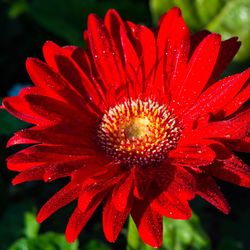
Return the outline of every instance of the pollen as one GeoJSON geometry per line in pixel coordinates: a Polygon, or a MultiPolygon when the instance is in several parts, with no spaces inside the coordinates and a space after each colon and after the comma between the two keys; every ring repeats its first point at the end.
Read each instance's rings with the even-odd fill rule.
{"type": "Polygon", "coordinates": [[[181,127],[180,123],[173,113],[173,111],[168,109],[167,105],[161,105],[157,102],[150,99],[142,101],[138,99],[126,101],[111,108],[105,113],[98,128],[98,137],[100,145],[107,154],[117,160],[125,164],[132,165],[137,165],[144,166],[159,162],[167,158],[167,153],[176,147],[181,135],[181,127]]]}

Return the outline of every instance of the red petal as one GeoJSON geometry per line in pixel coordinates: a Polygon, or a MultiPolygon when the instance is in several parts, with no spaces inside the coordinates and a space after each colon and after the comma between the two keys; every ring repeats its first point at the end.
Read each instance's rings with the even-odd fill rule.
{"type": "Polygon", "coordinates": [[[196,176],[197,188],[197,194],[223,212],[223,213],[228,214],[230,210],[230,208],[227,202],[219,188],[214,180],[210,177],[204,174],[201,174],[196,176]]]}
{"type": "MultiPolygon", "coordinates": [[[[141,47],[142,59],[142,65],[145,79],[144,80],[144,81],[148,81],[152,80],[151,77],[153,75],[156,64],[156,44],[154,35],[152,31],[146,27],[141,25],[138,25],[136,31],[137,36],[139,43],[141,47]]],[[[143,93],[146,89],[146,85],[145,84],[144,86],[143,93]]]]}
{"type": "Polygon", "coordinates": [[[159,23],[159,28],[157,36],[157,47],[158,55],[157,53],[158,59],[158,63],[157,67],[154,81],[152,85],[148,87],[147,91],[148,95],[152,94],[152,90],[155,97],[162,98],[162,95],[168,102],[168,97],[167,93],[169,92],[169,83],[166,72],[166,60],[170,61],[168,60],[166,56],[167,50],[169,45],[175,41],[172,37],[172,35],[175,31],[174,25],[177,21],[181,15],[181,12],[179,8],[173,8],[165,14],[161,19],[159,23]]]}
{"type": "Polygon", "coordinates": [[[180,112],[184,112],[183,105],[188,108],[189,106],[193,104],[200,94],[204,88],[207,83],[215,65],[218,56],[221,43],[221,39],[219,35],[215,34],[211,34],[204,38],[204,39],[198,46],[194,52],[189,62],[185,72],[183,72],[182,84],[180,89],[176,95],[175,101],[172,106],[181,109],[180,112]]]}
{"type": "Polygon", "coordinates": [[[81,68],[86,75],[91,76],[91,79],[94,80],[93,78],[92,67],[90,60],[90,59],[85,51],[81,48],[77,48],[72,54],[72,58],[81,68]]]}
{"type": "Polygon", "coordinates": [[[166,43],[167,39],[170,34],[170,32],[176,27],[174,26],[177,19],[181,16],[181,12],[179,8],[175,7],[176,8],[173,8],[164,15],[161,19],[159,25],[159,29],[157,37],[158,56],[158,59],[162,58],[164,55],[166,47],[166,43]]]}
{"type": "Polygon", "coordinates": [[[155,168],[152,173],[150,171],[146,174],[151,176],[151,178],[155,179],[158,187],[159,187],[161,193],[162,190],[166,190],[170,184],[174,179],[177,173],[177,168],[180,168],[176,166],[171,164],[169,161],[165,161],[160,165],[155,168]]]}
{"type": "Polygon", "coordinates": [[[99,85],[83,72],[80,66],[69,57],[65,56],[66,55],[58,54],[60,55],[55,55],[55,60],[59,71],[61,75],[71,83],[71,84],[84,99],[94,110],[95,112],[99,113],[105,109],[105,105],[106,99],[102,90],[99,85]]]}
{"type": "Polygon", "coordinates": [[[236,54],[240,47],[241,43],[237,41],[238,38],[236,37],[232,37],[234,38],[231,38],[222,42],[217,61],[215,65],[214,69],[209,80],[210,84],[211,83],[218,79],[219,77],[225,70],[236,54]]]}
{"type": "Polygon", "coordinates": [[[96,181],[90,178],[86,179],[82,186],[82,189],[78,199],[78,208],[82,211],[84,212],[95,197],[101,193],[106,189],[108,189],[108,187],[103,187],[102,185],[96,184],[96,181]]]}
{"type": "Polygon", "coordinates": [[[34,84],[43,89],[47,92],[47,95],[49,95],[53,97],[62,98],[66,101],[67,101],[69,105],[73,105],[78,108],[80,109],[84,109],[86,105],[83,101],[79,94],[75,92],[67,81],[63,79],[60,75],[51,69],[48,65],[37,59],[32,58],[28,58],[26,62],[26,67],[31,79],[34,83],[34,84]]]}
{"type": "Polygon", "coordinates": [[[68,176],[71,176],[74,171],[86,165],[90,165],[93,167],[95,159],[89,159],[84,157],[80,157],[77,159],[72,159],[53,161],[41,164],[42,163],[36,163],[32,164],[30,163],[26,164],[26,163],[18,165],[12,165],[8,166],[9,169],[13,169],[16,171],[20,171],[20,168],[22,172],[14,178],[13,183],[14,185],[31,180],[38,180],[42,179],[45,181],[51,181],[60,178],[68,176]]]}
{"type": "Polygon", "coordinates": [[[106,200],[106,202],[103,208],[103,228],[106,239],[110,242],[115,242],[130,212],[132,203],[130,200],[126,202],[125,209],[124,207],[123,211],[119,211],[114,207],[113,202],[111,196],[106,200]]]}
{"type": "Polygon", "coordinates": [[[58,153],[58,147],[44,147],[40,145],[36,145],[25,149],[7,158],[8,168],[12,170],[21,171],[30,168],[30,167],[43,164],[47,162],[47,164],[66,161],[72,161],[82,159],[87,159],[92,157],[96,158],[96,152],[86,150],[84,153],[82,147],[81,150],[76,148],[70,147],[65,146],[61,152],[62,153],[58,153]],[[78,154],[76,153],[78,149],[78,154]]]}
{"type": "Polygon", "coordinates": [[[176,86],[177,88],[176,82],[179,82],[187,63],[189,51],[189,45],[190,35],[187,27],[184,21],[178,8],[173,8],[161,19],[160,26],[157,38],[158,52],[158,60],[159,62],[154,84],[153,89],[159,86],[159,92],[164,92],[166,96],[169,95],[169,84],[171,84],[171,93],[175,99],[175,94],[177,91],[176,86]]]}
{"type": "Polygon", "coordinates": [[[121,27],[125,28],[125,25],[123,21],[117,11],[113,9],[109,9],[106,14],[105,17],[104,22],[105,26],[109,32],[109,33],[113,39],[114,42],[121,58],[123,58],[122,47],[121,42],[121,38],[119,33],[121,27]]]}
{"type": "Polygon", "coordinates": [[[169,218],[186,220],[190,218],[192,214],[192,211],[187,201],[178,199],[178,198],[164,192],[156,198],[152,204],[153,208],[160,214],[169,218]]]}
{"type": "Polygon", "coordinates": [[[161,246],[162,242],[162,230],[163,232],[162,223],[162,216],[152,208],[148,201],[142,201],[140,202],[138,201],[133,204],[133,208],[131,213],[134,221],[138,229],[139,234],[142,240],[147,244],[155,248],[161,246]]]}
{"type": "Polygon", "coordinates": [[[88,31],[89,43],[92,55],[93,55],[96,67],[105,85],[107,90],[113,87],[118,87],[125,83],[124,78],[124,73],[122,67],[122,63],[119,57],[119,55],[113,44],[109,34],[101,19],[99,19],[95,14],[90,14],[88,18],[88,31]]]}
{"type": "Polygon", "coordinates": [[[73,145],[80,146],[84,148],[87,146],[94,148],[94,143],[92,135],[89,131],[80,130],[79,124],[74,126],[66,123],[62,123],[48,128],[33,127],[28,129],[21,130],[15,133],[13,137],[8,142],[7,146],[11,146],[19,144],[39,143],[63,145],[73,145]],[[84,138],[84,140],[79,140],[79,138],[84,138]]]}
{"type": "MultiPolygon", "coordinates": [[[[226,68],[232,60],[233,58],[237,52],[240,46],[240,42],[238,42],[236,37],[234,37],[227,40],[223,41],[222,41],[219,53],[218,58],[213,71],[208,82],[209,85],[219,78],[220,75],[224,72],[226,68]]],[[[194,34],[191,38],[191,54],[193,54],[193,52],[198,45],[204,38],[210,34],[210,32],[206,30],[202,30],[194,34]]]]}
{"type": "Polygon", "coordinates": [[[127,205],[130,194],[133,187],[133,178],[132,174],[128,174],[130,175],[125,176],[120,182],[116,184],[113,190],[112,195],[112,200],[114,208],[120,212],[123,212],[125,209],[127,205]]]}
{"type": "Polygon", "coordinates": [[[193,54],[195,50],[198,46],[204,39],[204,38],[210,34],[212,33],[207,30],[202,30],[200,31],[199,31],[195,33],[191,36],[191,40],[190,55],[192,55],[193,54]]]}
{"type": "Polygon", "coordinates": [[[241,73],[233,75],[225,78],[221,80],[214,84],[205,91],[199,98],[196,103],[185,115],[185,119],[189,120],[190,119],[194,119],[198,116],[209,113],[213,113],[215,114],[219,112],[219,111],[223,111],[223,107],[229,103],[235,96],[240,90],[245,83],[250,77],[250,68],[241,73]]]}
{"type": "Polygon", "coordinates": [[[20,173],[12,180],[12,184],[15,185],[25,182],[30,181],[38,180],[42,180],[45,172],[45,169],[40,167],[35,167],[24,171],[20,173]]]}
{"type": "Polygon", "coordinates": [[[246,136],[247,137],[240,139],[242,140],[233,140],[227,141],[226,140],[225,145],[227,145],[227,147],[233,151],[243,152],[250,153],[250,137],[246,136]]]}
{"type": "Polygon", "coordinates": [[[139,59],[135,50],[131,42],[128,37],[128,35],[125,29],[121,27],[120,32],[121,39],[124,57],[125,65],[125,69],[127,73],[127,81],[128,87],[129,97],[133,98],[137,98],[141,93],[142,89],[142,70],[141,68],[139,59]]]}
{"type": "Polygon", "coordinates": [[[177,97],[176,95],[179,91],[179,87],[181,87],[180,82],[186,69],[188,60],[190,45],[190,33],[182,17],[179,17],[176,21],[175,26],[171,33],[169,38],[166,42],[167,47],[166,48],[166,52],[165,56],[166,62],[166,73],[168,77],[170,88],[171,99],[175,100],[177,97]]]}
{"type": "Polygon", "coordinates": [[[79,234],[90,218],[93,214],[96,209],[102,201],[107,193],[103,192],[98,195],[93,199],[91,201],[86,207],[87,208],[83,211],[82,211],[78,208],[75,209],[69,220],[65,233],[67,241],[71,243],[72,242],[74,242],[77,238],[79,234]]]}
{"type": "Polygon", "coordinates": [[[45,125],[49,122],[48,121],[42,117],[40,117],[30,109],[30,105],[29,104],[24,98],[28,95],[46,95],[42,89],[37,87],[26,87],[21,90],[18,96],[4,98],[2,103],[3,107],[4,108],[13,115],[22,120],[29,122],[29,123],[45,125]]]}
{"type": "Polygon", "coordinates": [[[246,187],[250,187],[250,167],[243,162],[242,160],[237,157],[225,147],[221,146],[215,148],[217,155],[218,160],[209,168],[209,173],[222,180],[246,187]]]}
{"type": "Polygon", "coordinates": [[[249,131],[250,127],[250,110],[246,110],[238,114],[234,117],[228,120],[213,122],[210,123],[206,126],[201,128],[194,131],[193,132],[192,136],[198,138],[219,138],[228,140],[232,140],[241,139],[245,137],[249,131]]]}
{"type": "Polygon", "coordinates": [[[148,175],[141,170],[137,167],[135,167],[131,169],[131,172],[133,176],[134,182],[134,188],[133,192],[134,196],[138,198],[139,199],[143,199],[147,192],[150,185],[152,181],[152,177],[149,175],[148,175]]]}
{"type": "Polygon", "coordinates": [[[108,159],[108,161],[103,157],[96,155],[96,160],[88,163],[88,165],[86,165],[83,167],[72,173],[72,180],[74,180],[74,182],[79,183],[92,184],[93,180],[94,179],[90,179],[98,173],[99,175],[107,172],[108,170],[110,173],[110,169],[118,167],[116,166],[115,166],[113,162],[110,163],[108,159]],[[84,182],[88,179],[89,179],[92,181],[84,182]]]}
{"type": "MultiPolygon", "coordinates": [[[[82,187],[82,191],[79,197],[78,202],[78,206],[80,210],[84,211],[89,202],[97,195],[105,190],[109,190],[115,185],[122,179],[124,175],[121,172],[119,167],[112,169],[108,169],[107,167],[109,166],[105,164],[103,169],[107,168],[107,169],[106,171],[100,172],[100,171],[95,175],[85,180],[83,185],[82,187]]],[[[91,167],[95,167],[93,166],[88,166],[91,167]]],[[[112,168],[112,164],[110,164],[111,166],[112,168]]]]}
{"type": "Polygon", "coordinates": [[[66,161],[56,163],[44,164],[45,169],[45,173],[43,178],[45,182],[54,180],[65,177],[69,177],[77,170],[85,166],[86,165],[90,165],[89,161],[92,161],[87,158],[82,158],[82,159],[66,161]]]}
{"type": "Polygon", "coordinates": [[[82,123],[86,124],[86,128],[88,126],[92,126],[93,124],[93,119],[91,119],[90,115],[78,110],[71,106],[70,106],[64,102],[46,96],[36,95],[26,95],[25,98],[29,104],[32,111],[34,112],[40,117],[46,118],[48,120],[52,122],[50,123],[56,123],[60,121],[66,122],[77,123],[82,123]]]}
{"type": "MultiPolygon", "coordinates": [[[[71,84],[73,84],[77,91],[82,92],[82,96],[86,96],[85,89],[84,91],[83,85],[89,87],[89,85],[92,92],[87,88],[87,91],[90,91],[93,100],[96,96],[96,90],[93,91],[93,85],[88,78],[82,71],[78,69],[78,67],[72,59],[76,59],[77,64],[80,60],[80,65],[85,71],[89,73],[90,71],[89,67],[90,67],[87,56],[86,56],[84,51],[80,48],[73,46],[67,46],[63,48],[59,47],[59,46],[52,42],[49,41],[44,44],[43,51],[46,62],[56,71],[61,73],[66,79],[68,79],[71,84]],[[57,58],[61,56],[63,58],[57,58]],[[82,81],[85,83],[84,85],[82,81]]],[[[89,101],[88,99],[87,97],[87,101],[89,101]]]]}
{"type": "Polygon", "coordinates": [[[49,217],[54,213],[61,208],[65,206],[77,198],[80,190],[80,188],[79,184],[70,182],[72,183],[70,183],[64,187],[59,191],[49,200],[43,206],[40,210],[37,216],[37,222],[40,223],[47,219],[49,217]]]}
{"type": "MultiPolygon", "coordinates": [[[[165,193],[173,196],[173,194],[179,199],[184,201],[193,199],[195,195],[194,193],[195,189],[195,180],[192,174],[191,174],[186,170],[182,167],[176,167],[174,176],[172,176],[170,181],[166,181],[166,182],[165,186],[162,186],[162,189],[165,193]]],[[[165,166],[169,168],[164,171],[170,172],[167,170],[170,168],[167,166],[165,166]]]]}
{"type": "Polygon", "coordinates": [[[28,102],[23,98],[19,96],[14,96],[16,97],[10,97],[4,98],[2,104],[5,109],[14,116],[17,117],[17,118],[29,123],[43,125],[49,125],[50,123],[47,119],[39,115],[32,110],[28,102]]]}
{"type": "Polygon", "coordinates": [[[74,51],[78,49],[78,47],[74,46],[67,46],[62,48],[55,43],[51,41],[46,41],[43,46],[43,52],[44,58],[47,64],[57,71],[57,65],[55,61],[55,55],[58,54],[62,54],[70,56],[74,53],[74,51]]]}
{"type": "Polygon", "coordinates": [[[216,155],[215,155],[214,151],[209,148],[210,147],[202,146],[193,146],[193,148],[192,145],[189,147],[180,147],[176,149],[169,152],[169,157],[171,161],[172,165],[173,164],[184,166],[205,166],[211,164],[214,160],[216,155]]]}
{"type": "Polygon", "coordinates": [[[223,108],[224,114],[225,117],[230,115],[234,113],[236,111],[246,102],[250,99],[250,84],[248,83],[247,82],[247,86],[238,93],[233,99],[230,103],[229,103],[223,108]]]}

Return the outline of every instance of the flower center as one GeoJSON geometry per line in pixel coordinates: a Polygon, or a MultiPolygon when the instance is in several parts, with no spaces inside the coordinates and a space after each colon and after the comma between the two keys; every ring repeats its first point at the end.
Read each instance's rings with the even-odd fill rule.
{"type": "Polygon", "coordinates": [[[137,138],[142,138],[146,136],[146,135],[150,133],[149,128],[150,122],[147,117],[142,118],[140,117],[133,117],[135,118],[131,118],[131,119],[129,122],[125,124],[124,128],[124,132],[126,136],[128,139],[137,138]]]}
{"type": "Polygon", "coordinates": [[[161,161],[165,159],[167,155],[167,152],[175,148],[181,135],[181,127],[179,122],[174,115],[172,111],[170,111],[166,105],[161,105],[155,101],[150,100],[143,101],[139,99],[135,100],[130,100],[109,109],[104,115],[98,130],[98,136],[101,147],[105,150],[107,154],[123,163],[131,165],[146,165],[161,161]]]}

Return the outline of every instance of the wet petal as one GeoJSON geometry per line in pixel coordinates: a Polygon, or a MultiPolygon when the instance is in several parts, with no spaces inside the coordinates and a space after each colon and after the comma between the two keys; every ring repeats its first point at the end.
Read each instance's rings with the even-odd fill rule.
{"type": "Polygon", "coordinates": [[[194,146],[190,145],[189,147],[181,147],[176,149],[169,152],[169,157],[171,161],[171,163],[183,166],[205,166],[211,164],[214,160],[216,156],[213,150],[212,151],[209,147],[203,146],[194,146]]]}
{"type": "Polygon", "coordinates": [[[90,203],[87,205],[85,210],[83,211],[81,210],[77,207],[72,214],[67,225],[66,232],[65,231],[67,241],[71,243],[72,242],[74,242],[77,238],[79,234],[86,224],[97,208],[104,198],[106,194],[104,191],[103,193],[101,193],[92,199],[90,203]]]}
{"type": "Polygon", "coordinates": [[[128,174],[130,175],[125,176],[120,182],[116,184],[113,190],[112,195],[112,200],[113,206],[116,208],[114,209],[120,211],[118,212],[123,212],[125,209],[130,198],[130,194],[132,190],[133,186],[133,178],[132,174],[128,174]]]}
{"type": "Polygon", "coordinates": [[[209,169],[209,173],[214,176],[228,182],[230,182],[237,185],[246,187],[250,187],[250,167],[246,164],[240,159],[231,152],[227,148],[222,145],[218,146],[215,149],[217,153],[217,158],[218,158],[214,165],[212,165],[209,169]]]}
{"type": "Polygon", "coordinates": [[[185,115],[185,119],[195,119],[197,116],[202,115],[209,113],[215,114],[221,111],[223,111],[223,107],[229,103],[235,97],[242,87],[250,77],[250,68],[241,73],[233,75],[225,78],[219,81],[208,88],[199,98],[195,104],[185,115]]]}
{"type": "Polygon", "coordinates": [[[230,208],[227,202],[215,181],[209,176],[205,174],[201,174],[196,176],[197,188],[197,194],[223,212],[223,213],[228,214],[230,210],[230,208]]]}
{"type": "Polygon", "coordinates": [[[162,242],[162,216],[155,210],[151,206],[148,201],[139,201],[134,203],[132,213],[132,217],[138,229],[139,234],[142,240],[147,244],[155,248],[161,246],[162,242]]]}
{"type": "Polygon", "coordinates": [[[65,206],[77,198],[80,190],[80,185],[76,183],[72,182],[71,182],[59,191],[46,202],[40,210],[37,216],[37,222],[41,223],[49,217],[54,213],[61,208],[65,206]]]}
{"type": "Polygon", "coordinates": [[[112,199],[113,201],[113,197],[110,196],[106,201],[103,208],[103,228],[106,239],[110,242],[115,242],[118,236],[131,210],[132,200],[126,200],[126,204],[123,210],[121,211],[117,210],[114,205],[112,199]]]}
{"type": "Polygon", "coordinates": [[[190,218],[192,214],[192,211],[188,204],[189,203],[185,200],[181,200],[174,196],[170,194],[162,192],[160,196],[156,198],[152,204],[153,208],[160,214],[169,218],[176,219],[181,219],[186,220],[190,218]]]}
{"type": "Polygon", "coordinates": [[[204,88],[207,83],[215,65],[219,53],[221,41],[220,35],[216,34],[211,34],[206,36],[202,42],[198,46],[194,52],[187,66],[186,71],[183,72],[183,77],[180,89],[176,95],[175,102],[172,104],[174,108],[178,109],[182,112],[184,112],[183,105],[187,108],[194,103],[204,88]]]}

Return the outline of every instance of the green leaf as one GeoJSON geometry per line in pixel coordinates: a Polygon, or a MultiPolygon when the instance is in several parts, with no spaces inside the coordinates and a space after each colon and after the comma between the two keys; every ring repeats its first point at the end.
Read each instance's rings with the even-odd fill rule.
{"type": "Polygon", "coordinates": [[[128,230],[127,241],[127,250],[133,250],[142,249],[139,247],[143,244],[142,243],[139,237],[137,230],[137,228],[131,216],[129,216],[128,230]]]}
{"type": "MultiPolygon", "coordinates": [[[[35,247],[38,242],[39,242],[39,246],[38,247],[42,250],[46,249],[47,250],[77,250],[78,248],[78,241],[76,241],[73,243],[68,243],[65,238],[65,236],[66,235],[53,232],[49,232],[38,236],[35,240],[34,238],[31,242],[35,247]]],[[[32,250],[38,250],[39,248],[29,248],[32,250]]]]}
{"type": "Polygon", "coordinates": [[[27,250],[28,248],[28,240],[24,238],[22,238],[20,239],[13,244],[8,250],[27,250]]]}
{"type": "Polygon", "coordinates": [[[192,218],[189,220],[179,220],[165,219],[164,224],[165,232],[164,230],[163,243],[164,249],[186,250],[190,249],[195,250],[211,250],[210,241],[205,231],[201,227],[199,219],[197,215],[193,214],[192,218]]]}
{"type": "Polygon", "coordinates": [[[207,24],[211,21],[211,19],[215,17],[218,12],[219,12],[223,5],[222,1],[220,0],[208,0],[210,1],[204,0],[195,0],[194,3],[194,7],[196,11],[199,21],[200,19],[201,26],[203,26],[207,24]]]}
{"type": "Polygon", "coordinates": [[[9,249],[10,250],[46,250],[77,250],[78,248],[78,242],[72,243],[71,244],[66,242],[64,234],[60,234],[52,232],[48,232],[48,233],[43,234],[35,238],[29,239],[22,238],[16,241],[9,249]]]}
{"type": "Polygon", "coordinates": [[[171,0],[167,1],[157,0],[150,0],[150,7],[153,20],[156,25],[161,15],[174,6],[177,6],[181,8],[183,16],[191,31],[195,32],[202,29],[207,29],[212,32],[220,33],[223,39],[227,39],[231,37],[238,36],[240,41],[242,41],[242,45],[235,59],[237,61],[242,63],[248,61],[250,58],[250,29],[247,27],[250,27],[250,0],[196,0],[192,1],[182,0],[171,0]]]}
{"type": "Polygon", "coordinates": [[[37,237],[40,226],[39,223],[36,222],[36,217],[34,213],[28,212],[26,212],[24,218],[25,222],[25,226],[24,233],[27,238],[33,238],[37,237]]]}
{"type": "Polygon", "coordinates": [[[28,4],[27,5],[27,0],[17,0],[12,2],[11,1],[9,9],[9,13],[8,13],[10,18],[17,18],[21,15],[27,12],[27,8],[28,4]]]}
{"type": "Polygon", "coordinates": [[[161,16],[162,15],[168,10],[172,7],[174,6],[174,2],[171,0],[167,1],[157,0],[150,0],[149,3],[151,13],[153,22],[155,25],[158,22],[161,16]]]}
{"type": "Polygon", "coordinates": [[[174,6],[178,6],[182,10],[183,16],[186,21],[189,25],[189,27],[193,30],[197,29],[200,25],[200,23],[196,15],[195,10],[193,7],[193,3],[192,1],[176,0],[150,0],[150,8],[154,24],[156,24],[158,21],[161,15],[167,11],[172,7],[174,6]]]}
{"type": "Polygon", "coordinates": [[[206,28],[214,32],[218,32],[218,33],[222,34],[223,40],[233,36],[238,36],[241,41],[242,41],[242,45],[238,54],[237,55],[236,60],[241,61],[245,61],[250,59],[250,42],[249,44],[250,36],[250,29],[247,27],[250,27],[250,0],[231,0],[226,3],[221,10],[217,16],[208,24],[206,28]]]}
{"type": "Polygon", "coordinates": [[[6,111],[2,109],[0,109],[0,135],[10,135],[19,130],[27,126],[28,125],[24,122],[18,119],[11,115],[6,111]]]}
{"type": "MultiPolygon", "coordinates": [[[[159,250],[190,250],[188,249],[197,250],[211,250],[210,241],[207,235],[202,228],[200,224],[199,218],[194,214],[190,220],[175,220],[164,218],[163,223],[163,243],[159,250]]],[[[153,250],[153,248],[144,244],[140,239],[135,225],[130,217],[128,229],[128,241],[127,250],[153,250]]]]}

